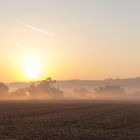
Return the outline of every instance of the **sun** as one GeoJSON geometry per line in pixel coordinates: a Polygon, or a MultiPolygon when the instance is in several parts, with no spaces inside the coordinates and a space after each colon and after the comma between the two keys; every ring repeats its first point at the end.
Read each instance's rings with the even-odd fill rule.
{"type": "Polygon", "coordinates": [[[41,72],[40,67],[38,63],[33,61],[29,61],[25,63],[27,64],[24,65],[23,72],[24,74],[27,78],[32,80],[37,78],[40,74],[41,72]]]}

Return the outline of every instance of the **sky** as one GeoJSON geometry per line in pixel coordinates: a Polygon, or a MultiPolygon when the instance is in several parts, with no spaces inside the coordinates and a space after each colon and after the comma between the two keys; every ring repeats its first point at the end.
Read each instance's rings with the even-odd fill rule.
{"type": "Polygon", "coordinates": [[[0,81],[8,82],[17,81],[27,81],[32,79],[37,80],[46,78],[48,76],[58,80],[73,79],[86,79],[90,80],[95,79],[118,78],[135,77],[140,76],[140,59],[139,61],[140,43],[139,37],[140,33],[140,0],[0,0],[0,75],[0,81]]]}

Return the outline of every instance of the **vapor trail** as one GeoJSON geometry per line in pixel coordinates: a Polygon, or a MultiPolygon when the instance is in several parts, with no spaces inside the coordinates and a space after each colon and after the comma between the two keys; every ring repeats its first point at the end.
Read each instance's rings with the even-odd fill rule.
{"type": "Polygon", "coordinates": [[[20,24],[24,25],[26,28],[39,32],[52,37],[55,37],[55,35],[48,32],[48,31],[35,27],[31,25],[26,24],[22,22],[20,24]]]}

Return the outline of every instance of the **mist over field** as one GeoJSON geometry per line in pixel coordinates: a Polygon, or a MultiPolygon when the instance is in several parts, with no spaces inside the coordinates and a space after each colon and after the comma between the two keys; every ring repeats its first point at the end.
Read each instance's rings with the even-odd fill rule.
{"type": "Polygon", "coordinates": [[[140,0],[0,0],[0,140],[140,140],[140,0]]]}
{"type": "MultiPolygon", "coordinates": [[[[40,81],[36,82],[32,82],[20,83],[22,82],[16,83],[10,83],[5,85],[8,89],[7,93],[5,93],[5,95],[1,93],[2,97],[2,99],[22,99],[26,100],[31,99],[38,100],[36,99],[43,100],[98,100],[110,100],[131,101],[140,100],[140,89],[139,85],[140,79],[138,76],[138,78],[124,79],[117,79],[113,80],[113,79],[102,80],[98,80],[94,81],[95,80],[76,80],[58,81],[52,80],[50,77],[45,80],[40,81]]],[[[2,86],[1,88],[1,92],[2,92],[2,86]]]]}

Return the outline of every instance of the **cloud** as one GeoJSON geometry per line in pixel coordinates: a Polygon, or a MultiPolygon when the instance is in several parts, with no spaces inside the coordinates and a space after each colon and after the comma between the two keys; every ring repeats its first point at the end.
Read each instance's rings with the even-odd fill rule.
{"type": "Polygon", "coordinates": [[[48,31],[35,27],[31,25],[26,24],[22,22],[19,23],[23,25],[27,28],[35,31],[42,33],[51,37],[55,37],[55,35],[51,33],[48,32],[48,31]]]}

